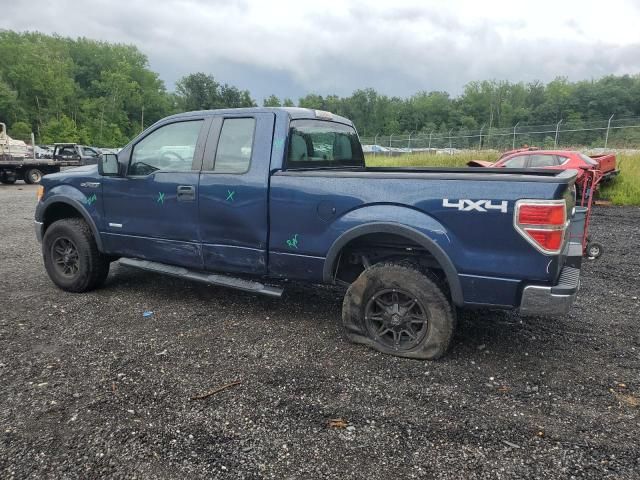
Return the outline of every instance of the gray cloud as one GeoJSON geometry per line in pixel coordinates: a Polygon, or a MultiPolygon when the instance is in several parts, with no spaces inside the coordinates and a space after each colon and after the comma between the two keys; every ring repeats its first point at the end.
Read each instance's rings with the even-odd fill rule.
{"type": "MultiPolygon", "coordinates": [[[[347,95],[357,88],[371,87],[390,95],[406,96],[421,90],[445,90],[457,95],[469,80],[504,79],[513,81],[550,80],[557,76],[566,76],[573,80],[594,78],[609,74],[636,73],[640,71],[640,41],[616,41],[590,35],[590,29],[573,18],[560,19],[556,24],[547,26],[538,22],[546,17],[530,18],[517,12],[509,16],[484,17],[452,8],[442,8],[440,3],[390,6],[376,2],[353,1],[311,5],[302,2],[276,3],[273,8],[265,9],[264,4],[247,1],[173,0],[162,2],[147,0],[91,0],[78,5],[73,1],[15,0],[3,7],[0,28],[32,30],[135,44],[149,57],[151,68],[158,71],[169,87],[184,74],[197,71],[211,73],[219,80],[250,90],[258,101],[272,93],[295,98],[310,92],[347,95]]],[[[640,21],[640,13],[632,4],[628,14],[640,21]]]]}

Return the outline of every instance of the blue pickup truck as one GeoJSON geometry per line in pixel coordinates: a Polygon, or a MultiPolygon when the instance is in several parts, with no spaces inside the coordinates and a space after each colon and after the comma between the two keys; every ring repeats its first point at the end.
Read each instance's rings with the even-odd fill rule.
{"type": "Polygon", "coordinates": [[[102,285],[113,262],[192,280],[280,297],[282,279],[341,285],[346,289],[342,319],[348,338],[383,352],[404,357],[434,359],[444,355],[452,339],[457,309],[484,307],[514,309],[529,315],[566,313],[578,293],[581,258],[581,224],[575,212],[575,171],[495,169],[367,168],[356,130],[348,119],[323,111],[295,108],[252,108],[191,112],[170,116],[148,128],[117,154],[103,154],[98,163],[45,176],[39,190],[35,221],[37,238],[41,241],[45,268],[55,285],[70,292],[84,292],[102,285]]]}

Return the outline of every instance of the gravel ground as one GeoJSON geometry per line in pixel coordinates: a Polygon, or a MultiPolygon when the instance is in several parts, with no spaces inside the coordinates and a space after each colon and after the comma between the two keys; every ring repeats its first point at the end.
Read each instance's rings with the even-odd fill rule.
{"type": "Polygon", "coordinates": [[[0,189],[0,478],[369,478],[640,478],[640,333],[638,329],[640,306],[640,209],[603,207],[595,212],[593,234],[606,245],[603,259],[585,262],[580,299],[569,315],[557,319],[525,318],[506,312],[474,312],[461,315],[460,327],[450,354],[438,362],[422,362],[386,356],[344,341],[339,326],[341,294],[333,289],[292,286],[281,301],[210,287],[115,266],[104,288],[89,294],[69,294],[56,289],[45,274],[32,225],[36,188],[18,184],[0,189]],[[190,399],[237,380],[239,384],[199,401],[190,399]],[[344,419],[347,428],[329,427],[328,419],[344,419]]]}

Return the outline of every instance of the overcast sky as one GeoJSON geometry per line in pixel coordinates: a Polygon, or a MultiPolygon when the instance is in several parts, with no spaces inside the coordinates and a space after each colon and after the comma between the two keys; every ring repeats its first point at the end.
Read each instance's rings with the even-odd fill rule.
{"type": "Polygon", "coordinates": [[[188,73],[199,71],[213,74],[218,80],[249,90],[259,103],[270,94],[296,99],[308,93],[349,95],[354,89],[372,87],[388,95],[408,96],[420,90],[444,90],[457,95],[469,80],[504,79],[513,81],[550,80],[561,75],[573,80],[598,78],[607,74],[640,73],[640,0],[537,0],[533,1],[465,0],[366,0],[321,1],[287,0],[271,1],[227,0],[0,0],[0,27],[20,31],[31,30],[134,44],[149,57],[150,65],[172,90],[176,80],[188,73]]]}

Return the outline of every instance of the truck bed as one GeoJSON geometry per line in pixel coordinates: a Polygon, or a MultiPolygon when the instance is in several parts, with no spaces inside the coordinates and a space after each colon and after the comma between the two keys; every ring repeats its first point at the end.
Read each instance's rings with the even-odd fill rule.
{"type": "Polygon", "coordinates": [[[80,166],[82,165],[81,161],[58,161],[50,159],[35,159],[31,157],[20,158],[12,157],[4,155],[6,156],[0,156],[0,167],[8,167],[17,168],[27,166],[31,166],[35,167],[39,166],[46,167],[44,166],[55,167],[80,166]]]}
{"type": "Polygon", "coordinates": [[[490,169],[479,167],[448,168],[434,167],[367,167],[363,169],[301,169],[276,172],[274,175],[310,176],[364,177],[369,178],[411,178],[469,180],[513,181],[555,183],[569,183],[575,180],[578,171],[572,170],[530,169],[490,169]]]}
{"type": "Polygon", "coordinates": [[[499,305],[512,305],[516,302],[521,282],[525,280],[553,284],[560,274],[563,263],[561,256],[547,256],[535,250],[514,228],[515,203],[520,199],[541,200],[564,199],[578,174],[575,170],[452,168],[401,168],[373,167],[345,169],[311,169],[280,171],[272,174],[269,212],[270,220],[270,267],[277,276],[281,272],[290,276],[295,266],[299,266],[299,277],[320,281],[326,276],[325,265],[326,245],[331,245],[338,236],[359,225],[370,223],[407,226],[434,241],[451,259],[461,280],[466,302],[499,305]],[[289,247],[287,241],[295,235],[295,249],[289,247]]]}

